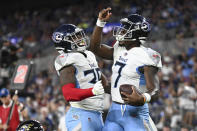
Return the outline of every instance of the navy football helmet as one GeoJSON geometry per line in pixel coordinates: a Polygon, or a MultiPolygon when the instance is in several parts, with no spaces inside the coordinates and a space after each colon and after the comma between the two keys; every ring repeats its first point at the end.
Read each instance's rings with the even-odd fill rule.
{"type": "Polygon", "coordinates": [[[64,24],[60,26],[53,32],[52,39],[55,45],[55,48],[59,51],[69,52],[70,51],[83,51],[88,47],[89,41],[88,37],[85,34],[83,30],[84,29],[79,28],[74,25],[70,24],[64,24]]]}
{"type": "Polygon", "coordinates": [[[141,41],[145,41],[147,37],[151,30],[150,25],[145,18],[137,14],[132,14],[127,17],[120,20],[121,25],[120,26],[116,26],[113,31],[113,36],[115,36],[117,41],[134,41],[139,40],[141,43],[141,41]]]}
{"type": "Polygon", "coordinates": [[[39,121],[33,120],[29,120],[22,122],[18,127],[16,130],[17,131],[44,131],[44,129],[40,123],[39,121]]]}

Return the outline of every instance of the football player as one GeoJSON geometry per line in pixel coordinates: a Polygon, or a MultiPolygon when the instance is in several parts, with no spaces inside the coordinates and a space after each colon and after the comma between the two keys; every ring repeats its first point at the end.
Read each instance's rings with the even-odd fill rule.
{"type": "Polygon", "coordinates": [[[162,67],[160,54],[153,50],[149,48],[143,46],[150,31],[150,25],[147,20],[143,17],[137,14],[132,14],[120,20],[121,25],[114,28],[113,33],[117,41],[113,47],[110,47],[99,43],[101,43],[102,30],[106,23],[109,19],[113,13],[110,12],[111,8],[107,8],[100,11],[96,25],[92,36],[90,49],[97,55],[101,57],[106,59],[113,60],[112,72],[111,87],[112,104],[109,110],[104,126],[103,131],[143,131],[147,130],[149,131],[153,131],[157,130],[149,115],[148,103],[157,93],[158,87],[155,83],[157,81],[156,76],[158,69],[162,67]],[[120,86],[124,84],[128,84],[133,86],[132,89],[133,90],[132,94],[125,93],[119,91],[120,86]],[[123,97],[120,96],[123,95],[123,97]]]}
{"type": "Polygon", "coordinates": [[[96,59],[94,55],[91,51],[85,50],[88,46],[88,38],[82,29],[75,26],[71,24],[64,24],[57,28],[54,32],[52,36],[53,41],[57,50],[60,54],[55,61],[55,68],[60,77],[60,83],[62,88],[62,92],[65,100],[69,102],[71,106],[66,115],[66,126],[69,131],[79,131],[77,130],[86,131],[101,131],[103,126],[102,115],[101,117],[101,112],[103,108],[103,97],[104,91],[103,87],[101,83],[101,79],[103,80],[102,74],[98,66],[96,59]]]}

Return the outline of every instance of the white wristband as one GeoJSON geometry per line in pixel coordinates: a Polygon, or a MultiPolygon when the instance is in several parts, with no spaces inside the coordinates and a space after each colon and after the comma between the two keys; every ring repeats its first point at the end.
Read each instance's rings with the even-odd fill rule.
{"type": "Polygon", "coordinates": [[[104,27],[106,23],[107,22],[102,21],[98,19],[97,20],[96,25],[99,27],[104,27]]]}
{"type": "Polygon", "coordinates": [[[145,97],[145,101],[146,103],[150,102],[151,98],[150,94],[146,93],[143,93],[144,97],[145,97]]]}

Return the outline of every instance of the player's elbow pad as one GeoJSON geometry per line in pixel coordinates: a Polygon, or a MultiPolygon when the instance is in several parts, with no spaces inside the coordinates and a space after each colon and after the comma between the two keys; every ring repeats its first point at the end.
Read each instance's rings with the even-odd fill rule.
{"type": "Polygon", "coordinates": [[[75,88],[75,84],[71,83],[70,83],[68,84],[67,84],[63,86],[62,87],[62,91],[63,95],[67,102],[68,101],[80,101],[84,99],[89,97],[94,96],[92,92],[92,88],[87,89],[83,89],[75,88]]]}

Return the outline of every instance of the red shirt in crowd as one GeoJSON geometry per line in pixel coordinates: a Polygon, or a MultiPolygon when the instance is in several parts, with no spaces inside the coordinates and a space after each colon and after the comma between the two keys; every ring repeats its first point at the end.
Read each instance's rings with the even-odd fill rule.
{"type": "MultiPolygon", "coordinates": [[[[8,127],[7,131],[16,131],[17,126],[18,127],[20,120],[19,122],[19,117],[18,106],[15,104],[13,111],[12,117],[9,123],[9,129],[8,127]]],[[[0,107],[0,124],[5,124],[8,118],[9,113],[12,101],[8,106],[2,105],[0,107]]],[[[0,129],[0,131],[3,131],[3,129],[0,129]]]]}

